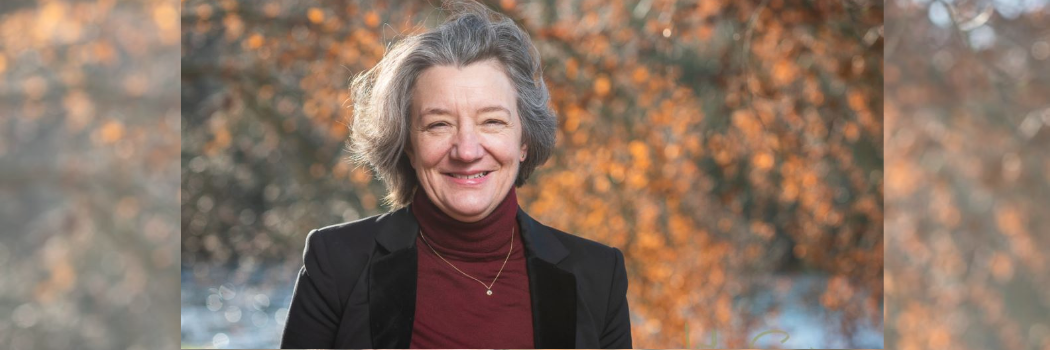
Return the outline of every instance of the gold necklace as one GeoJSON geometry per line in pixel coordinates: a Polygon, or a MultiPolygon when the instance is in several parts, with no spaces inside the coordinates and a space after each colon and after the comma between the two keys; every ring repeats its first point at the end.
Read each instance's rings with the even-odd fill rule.
{"type": "Polygon", "coordinates": [[[513,241],[514,228],[512,228],[510,243],[510,250],[508,251],[508,255],[496,276],[491,283],[487,285],[483,282],[459,269],[454,265],[439,254],[428,241],[423,234],[421,228],[419,231],[421,237],[427,245],[438,257],[463,275],[476,281],[487,288],[486,295],[490,296],[493,294],[492,287],[500,275],[506,265],[513,250],[513,241]]]}

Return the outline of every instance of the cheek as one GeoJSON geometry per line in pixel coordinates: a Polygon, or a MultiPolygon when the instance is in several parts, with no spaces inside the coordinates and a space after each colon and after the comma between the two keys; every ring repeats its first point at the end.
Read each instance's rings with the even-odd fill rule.
{"type": "Polygon", "coordinates": [[[448,143],[440,139],[420,137],[416,141],[419,146],[413,148],[415,154],[413,163],[419,170],[420,166],[424,169],[432,167],[436,165],[444,158],[444,154],[448,151],[448,143]]]}
{"type": "Polygon", "coordinates": [[[493,155],[502,163],[508,163],[506,164],[514,163],[519,159],[521,152],[521,147],[520,142],[515,140],[512,138],[503,138],[498,141],[498,145],[493,148],[493,155]]]}
{"type": "Polygon", "coordinates": [[[408,154],[409,159],[413,167],[417,170],[425,169],[426,165],[427,153],[428,146],[426,142],[423,138],[414,135],[411,139],[411,144],[409,145],[408,154]]]}

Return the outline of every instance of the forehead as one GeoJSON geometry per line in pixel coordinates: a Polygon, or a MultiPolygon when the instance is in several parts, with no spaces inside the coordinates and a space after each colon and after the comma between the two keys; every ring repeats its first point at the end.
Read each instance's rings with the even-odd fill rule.
{"type": "Polygon", "coordinates": [[[513,110],[515,99],[515,91],[510,80],[499,62],[495,60],[485,60],[462,67],[450,66],[434,66],[423,71],[417,78],[413,95],[413,105],[416,110],[429,107],[443,107],[447,108],[466,107],[477,104],[486,103],[497,103],[504,104],[506,108],[513,110]],[[436,104],[436,106],[427,106],[431,104],[436,104]]]}

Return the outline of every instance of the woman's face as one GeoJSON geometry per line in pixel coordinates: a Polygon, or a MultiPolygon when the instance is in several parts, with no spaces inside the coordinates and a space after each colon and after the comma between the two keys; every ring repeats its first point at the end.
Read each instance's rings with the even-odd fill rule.
{"type": "Polygon", "coordinates": [[[423,71],[417,78],[412,95],[410,146],[407,153],[422,188],[431,201],[446,214],[462,222],[475,222],[489,215],[504,198],[514,184],[520,165],[527,150],[522,141],[522,129],[516,107],[516,92],[497,60],[485,60],[460,68],[452,66],[435,66],[423,71]]]}

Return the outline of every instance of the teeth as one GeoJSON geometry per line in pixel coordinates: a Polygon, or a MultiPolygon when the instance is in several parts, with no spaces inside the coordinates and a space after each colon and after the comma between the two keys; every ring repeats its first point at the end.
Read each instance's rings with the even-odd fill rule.
{"type": "Polygon", "coordinates": [[[452,176],[461,179],[473,179],[482,177],[488,174],[488,172],[482,172],[471,176],[467,176],[456,174],[452,174],[452,176]]]}

